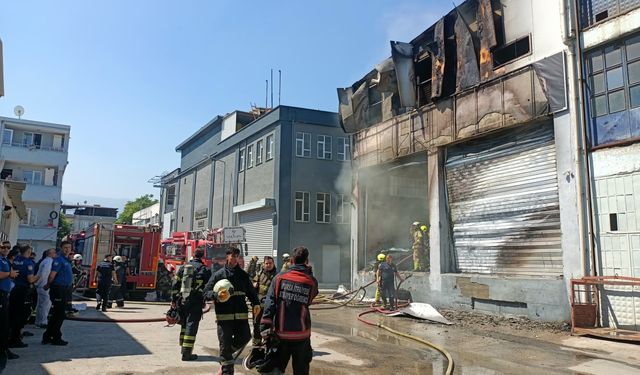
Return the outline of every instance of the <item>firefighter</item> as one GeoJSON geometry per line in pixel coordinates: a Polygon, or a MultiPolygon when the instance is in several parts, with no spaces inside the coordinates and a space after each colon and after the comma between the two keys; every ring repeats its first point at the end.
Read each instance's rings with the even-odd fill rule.
{"type": "Polygon", "coordinates": [[[283,260],[283,264],[281,268],[280,272],[284,272],[287,271],[290,265],[290,256],[288,253],[286,253],[282,255],[283,260]]]}
{"type": "Polygon", "coordinates": [[[301,245],[293,250],[293,261],[288,271],[277,275],[271,284],[265,300],[265,308],[260,327],[261,332],[267,339],[272,332],[280,339],[274,364],[283,374],[291,356],[292,358],[293,375],[304,375],[309,374],[309,367],[313,354],[310,337],[311,333],[311,319],[309,307],[318,293],[318,282],[313,276],[308,265],[309,250],[301,245]]]}
{"type": "MultiPolygon", "coordinates": [[[[380,264],[384,262],[386,257],[385,254],[381,253],[377,255],[377,260],[374,267],[374,275],[377,275],[378,267],[379,269],[380,264]]],[[[376,306],[380,301],[380,288],[378,284],[376,284],[375,296],[374,297],[376,306]]]]}
{"type": "Polygon", "coordinates": [[[424,254],[425,250],[424,245],[424,235],[419,222],[413,222],[411,226],[412,243],[413,257],[413,271],[422,271],[425,269],[424,264],[424,254]]]}
{"type": "Polygon", "coordinates": [[[172,299],[172,307],[177,307],[179,312],[181,329],[180,337],[179,341],[182,355],[182,361],[190,361],[195,360],[199,357],[193,353],[194,345],[200,322],[203,313],[204,301],[203,291],[206,283],[211,277],[211,271],[203,262],[204,251],[201,247],[195,250],[193,260],[180,268],[175,278],[171,289],[172,299]]]}
{"type": "Polygon", "coordinates": [[[115,301],[118,307],[124,307],[124,302],[126,283],[126,265],[123,260],[122,256],[116,255],[118,256],[113,257],[114,267],[116,276],[116,280],[114,284],[113,292],[113,296],[112,300],[116,300],[115,301]]]}
{"type": "Polygon", "coordinates": [[[253,256],[250,261],[247,270],[249,277],[253,280],[256,275],[258,271],[258,262],[259,258],[257,256],[253,256]]]}
{"type": "Polygon", "coordinates": [[[117,282],[115,271],[112,260],[112,255],[106,255],[103,261],[98,263],[96,267],[95,278],[94,280],[97,285],[96,298],[97,304],[95,309],[106,312],[109,301],[112,283],[117,282]]]}
{"type": "MultiPolygon", "coordinates": [[[[259,272],[253,279],[254,286],[258,294],[259,299],[261,303],[261,308],[264,308],[264,300],[265,298],[272,280],[277,273],[273,257],[269,256],[265,256],[264,258],[262,267],[259,272]]],[[[253,317],[254,324],[253,331],[253,343],[255,346],[259,345],[262,339],[261,338],[259,326],[262,315],[262,311],[261,313],[253,317]]]]}
{"type": "Polygon", "coordinates": [[[425,224],[424,224],[420,226],[420,232],[422,233],[423,249],[423,257],[425,270],[428,272],[430,271],[430,254],[429,231],[429,227],[425,224]]]}
{"type": "Polygon", "coordinates": [[[251,334],[248,319],[249,319],[246,298],[250,301],[253,307],[253,315],[257,316],[260,312],[260,302],[257,294],[247,273],[239,266],[238,261],[240,250],[234,247],[229,247],[226,251],[226,263],[224,267],[213,274],[205,288],[205,295],[207,300],[213,300],[217,324],[217,331],[220,349],[221,367],[219,374],[234,374],[234,359],[251,339],[251,334]]]}

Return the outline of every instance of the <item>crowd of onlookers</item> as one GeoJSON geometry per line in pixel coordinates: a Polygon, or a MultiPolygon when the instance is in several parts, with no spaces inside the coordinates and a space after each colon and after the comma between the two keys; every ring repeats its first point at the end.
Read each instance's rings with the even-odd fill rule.
{"type": "Polygon", "coordinates": [[[82,256],[73,252],[70,243],[61,243],[61,249],[51,248],[44,251],[38,260],[30,245],[20,244],[14,246],[8,241],[3,241],[0,247],[0,372],[4,371],[8,360],[16,360],[20,357],[12,350],[29,347],[22,338],[35,335],[29,330],[24,330],[25,326],[30,325],[34,328],[44,329],[42,344],[67,345],[66,341],[54,334],[49,333],[49,325],[50,315],[53,311],[51,295],[55,300],[64,304],[64,314],[72,314],[77,312],[71,304],[71,295],[74,287],[86,277],[86,272],[81,268],[82,256]],[[63,298],[54,298],[59,294],[63,294],[63,298]],[[66,262],[60,262],[61,257],[65,258],[66,262]]]}

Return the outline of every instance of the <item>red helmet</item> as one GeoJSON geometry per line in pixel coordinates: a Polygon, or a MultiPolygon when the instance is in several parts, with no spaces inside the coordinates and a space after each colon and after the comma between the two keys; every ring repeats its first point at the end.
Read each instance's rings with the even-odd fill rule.
{"type": "Polygon", "coordinates": [[[179,323],[180,319],[179,313],[177,308],[172,306],[167,312],[165,315],[166,317],[167,325],[172,326],[179,323]]]}

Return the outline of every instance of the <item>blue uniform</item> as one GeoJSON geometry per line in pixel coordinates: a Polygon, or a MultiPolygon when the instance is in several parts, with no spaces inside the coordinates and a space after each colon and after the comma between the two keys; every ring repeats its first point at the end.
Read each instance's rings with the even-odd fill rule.
{"type": "Polygon", "coordinates": [[[28,276],[33,276],[35,269],[35,262],[29,258],[26,258],[21,255],[15,257],[13,264],[13,268],[19,272],[18,276],[15,278],[15,282],[16,286],[28,287],[30,284],[28,280],[28,276]]]}
{"type": "MultiPolygon", "coordinates": [[[[0,291],[4,292],[9,293],[9,292],[11,288],[11,279],[12,278],[8,277],[1,280],[0,281],[0,291]]],[[[11,271],[11,267],[9,262],[5,257],[1,256],[0,257],[0,272],[9,272],[11,271]]]]}
{"type": "Polygon", "coordinates": [[[51,272],[56,272],[56,275],[51,285],[56,286],[71,287],[73,279],[73,275],[71,262],[66,257],[62,255],[58,255],[54,260],[52,264],[51,272]]]}

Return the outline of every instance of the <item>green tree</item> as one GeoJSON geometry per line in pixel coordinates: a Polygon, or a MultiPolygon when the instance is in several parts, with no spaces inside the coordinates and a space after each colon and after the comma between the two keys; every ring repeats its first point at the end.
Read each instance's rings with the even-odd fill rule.
{"type": "Polygon", "coordinates": [[[70,221],[66,219],[62,211],[59,215],[57,237],[58,243],[60,243],[64,237],[71,233],[72,225],[70,221]]]}
{"type": "Polygon", "coordinates": [[[117,217],[116,223],[121,224],[131,224],[133,214],[138,211],[151,206],[158,202],[158,200],[153,198],[153,194],[146,194],[132,201],[128,201],[125,205],[122,213],[117,217]]]}

